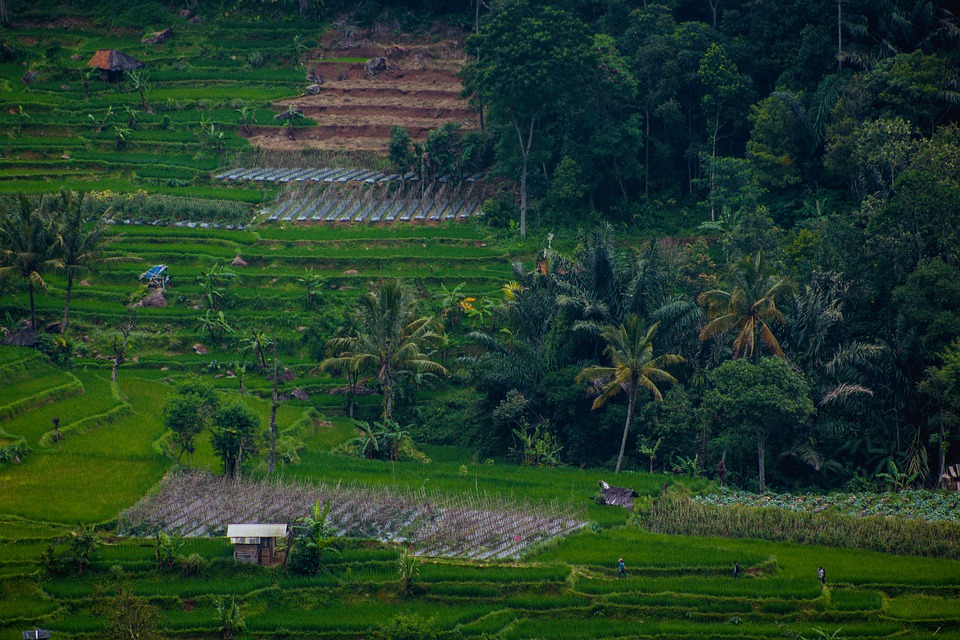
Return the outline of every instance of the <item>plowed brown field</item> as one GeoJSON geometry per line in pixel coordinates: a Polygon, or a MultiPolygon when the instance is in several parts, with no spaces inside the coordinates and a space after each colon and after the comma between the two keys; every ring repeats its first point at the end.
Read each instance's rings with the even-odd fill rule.
{"type": "Polygon", "coordinates": [[[319,95],[293,97],[272,103],[278,112],[294,107],[316,122],[316,126],[297,128],[295,141],[276,127],[254,127],[249,137],[252,143],[263,148],[289,151],[307,148],[329,150],[387,152],[390,127],[397,125],[405,127],[414,139],[421,140],[432,130],[447,122],[456,122],[466,129],[479,127],[479,117],[460,96],[462,85],[456,74],[464,61],[462,46],[448,40],[441,44],[423,45],[367,44],[363,48],[347,51],[317,50],[306,68],[324,79],[319,95]],[[389,69],[372,76],[365,75],[365,63],[348,63],[324,60],[343,55],[354,57],[386,57],[389,69]]]}

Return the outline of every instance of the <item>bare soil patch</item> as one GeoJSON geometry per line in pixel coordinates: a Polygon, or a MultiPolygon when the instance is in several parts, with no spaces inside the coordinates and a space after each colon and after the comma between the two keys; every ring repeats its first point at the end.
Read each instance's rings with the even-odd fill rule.
{"type": "MultiPolygon", "coordinates": [[[[326,47],[312,52],[313,60],[307,64],[305,72],[323,78],[318,95],[293,96],[272,103],[278,112],[294,107],[317,122],[317,126],[297,128],[295,141],[275,127],[254,127],[249,138],[251,143],[266,150],[322,149],[386,153],[391,126],[405,126],[413,138],[423,140],[429,131],[447,123],[456,123],[466,130],[479,127],[479,117],[461,96],[463,87],[457,74],[465,59],[462,46],[463,34],[457,33],[431,42],[406,38],[380,42],[368,40],[369,34],[361,34],[354,45],[344,49],[332,38],[326,47]],[[366,74],[365,64],[331,61],[332,57],[383,57],[387,59],[387,70],[374,75],[366,74]]],[[[311,83],[305,77],[303,87],[311,83]]]]}

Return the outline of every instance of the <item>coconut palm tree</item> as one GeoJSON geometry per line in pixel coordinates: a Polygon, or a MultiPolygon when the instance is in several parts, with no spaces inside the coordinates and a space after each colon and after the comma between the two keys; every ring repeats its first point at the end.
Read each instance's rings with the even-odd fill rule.
{"type": "Polygon", "coordinates": [[[430,351],[440,345],[443,328],[431,317],[417,315],[415,299],[398,280],[382,280],[371,285],[369,292],[358,301],[356,312],[357,329],[349,336],[334,338],[326,344],[333,355],[321,362],[321,368],[329,370],[353,369],[373,372],[383,391],[384,399],[383,415],[385,419],[392,419],[395,384],[400,373],[405,371],[446,375],[448,370],[432,359],[430,351]]]}
{"type": "Polygon", "coordinates": [[[796,290],[792,280],[772,274],[762,261],[761,253],[751,256],[746,256],[735,265],[730,275],[730,291],[716,289],[702,293],[697,301],[707,308],[707,317],[709,321],[700,331],[699,337],[701,341],[735,332],[733,347],[734,360],[744,356],[751,358],[760,356],[755,347],[758,334],[762,344],[775,356],[784,358],[784,353],[770,326],[770,322],[785,323],[784,316],[776,305],[777,299],[796,290]]]}
{"type": "Polygon", "coordinates": [[[21,193],[16,203],[5,202],[0,210],[0,254],[4,266],[0,267],[0,277],[9,276],[18,276],[26,280],[28,286],[31,314],[31,328],[36,329],[36,317],[34,293],[36,287],[45,291],[47,286],[42,274],[54,269],[62,267],[62,261],[53,255],[53,247],[55,240],[55,232],[52,217],[45,213],[42,199],[37,206],[26,196],[21,193]]]}
{"type": "Polygon", "coordinates": [[[675,383],[676,379],[662,368],[683,362],[683,357],[671,353],[654,357],[653,342],[659,323],[645,327],[638,315],[629,314],[622,325],[605,327],[601,334],[606,343],[605,353],[611,361],[611,366],[590,366],[583,369],[577,377],[578,381],[590,381],[597,396],[592,405],[594,410],[603,406],[608,399],[624,391],[628,398],[628,410],[615,472],[619,474],[624,456],[629,429],[635,415],[637,401],[643,389],[649,391],[655,401],[662,401],[662,395],[656,383],[665,382],[675,383]]]}
{"type": "Polygon", "coordinates": [[[55,250],[67,276],[67,285],[65,295],[65,309],[60,334],[66,334],[72,291],[75,277],[89,271],[93,271],[98,263],[119,261],[124,258],[102,258],[102,252],[108,241],[106,235],[106,216],[103,212],[95,219],[91,226],[85,228],[83,209],[84,195],[64,189],[60,191],[58,207],[62,217],[56,235],[55,250]]]}
{"type": "Polygon", "coordinates": [[[571,312],[575,320],[574,331],[597,339],[605,325],[622,323],[627,315],[632,313],[647,318],[664,303],[666,274],[655,243],[647,244],[634,254],[617,251],[615,244],[615,229],[607,223],[582,240],[582,248],[574,260],[569,260],[552,251],[546,252],[553,265],[549,275],[557,291],[556,305],[571,312]]]}

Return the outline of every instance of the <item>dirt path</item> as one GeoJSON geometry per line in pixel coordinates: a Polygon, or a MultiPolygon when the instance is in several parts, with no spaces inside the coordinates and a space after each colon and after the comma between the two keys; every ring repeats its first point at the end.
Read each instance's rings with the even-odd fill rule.
{"type": "Polygon", "coordinates": [[[253,144],[268,150],[295,150],[308,148],[325,150],[372,151],[386,154],[390,129],[394,125],[404,126],[414,139],[422,140],[429,131],[449,122],[457,123],[465,130],[479,127],[479,118],[461,96],[462,85],[456,73],[465,61],[459,41],[447,39],[433,44],[383,44],[367,43],[346,53],[331,49],[323,49],[313,52],[315,58],[306,66],[311,73],[323,79],[319,93],[315,95],[303,95],[275,101],[273,105],[278,112],[294,106],[316,122],[318,126],[297,128],[295,140],[290,140],[284,132],[274,127],[254,127],[249,138],[253,144]],[[365,74],[365,64],[330,61],[331,56],[372,57],[378,55],[387,58],[388,69],[373,76],[365,74]]]}

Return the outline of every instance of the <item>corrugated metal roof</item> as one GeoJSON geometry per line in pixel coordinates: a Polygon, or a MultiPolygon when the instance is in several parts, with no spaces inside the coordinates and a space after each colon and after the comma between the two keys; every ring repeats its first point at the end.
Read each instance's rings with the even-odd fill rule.
{"type": "Polygon", "coordinates": [[[279,538],[286,537],[287,533],[287,524],[229,524],[227,530],[227,537],[232,539],[237,538],[279,538]]]}

